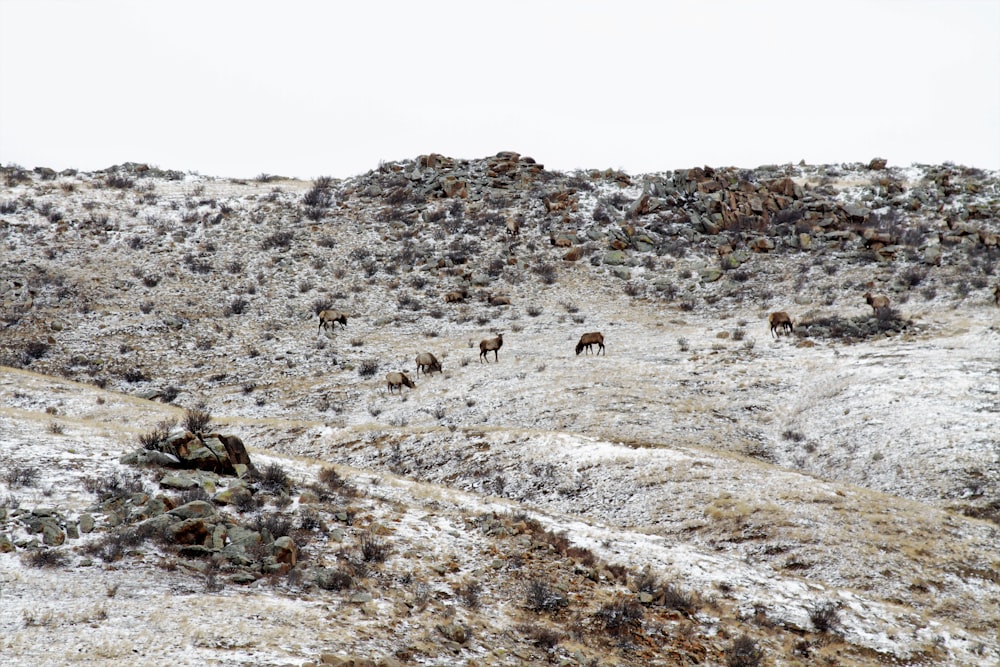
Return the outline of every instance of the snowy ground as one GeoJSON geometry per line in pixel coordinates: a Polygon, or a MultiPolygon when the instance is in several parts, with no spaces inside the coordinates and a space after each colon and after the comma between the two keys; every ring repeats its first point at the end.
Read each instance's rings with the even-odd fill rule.
{"type": "MultiPolygon", "coordinates": [[[[136,208],[97,239],[85,228],[8,233],[6,249],[22,274],[41,264],[96,300],[78,312],[47,307],[44,295],[35,295],[37,335],[53,336],[52,358],[99,357],[107,389],[20,369],[0,368],[0,461],[37,466],[41,477],[31,488],[0,488],[8,507],[52,507],[76,517],[93,503],[82,482],[120,469],[118,456],[137,447],[138,435],[203,400],[222,430],[240,435],[257,461],[280,461],[299,481],[314,478],[322,465],[334,464],[365,492],[354,502],[369,523],[384,526],[396,546],[386,574],[366,586],[374,599],[364,602],[271,581],[207,592],[203,574],[150,549],[114,565],[74,555],[70,565],[53,570],[29,567],[19,552],[0,554],[0,652],[10,664],[302,664],[323,654],[390,655],[401,645],[435,644],[434,624],[453,617],[476,628],[478,641],[461,654],[427,657],[426,664],[531,664],[533,655],[511,648],[505,634],[522,620],[512,577],[489,579],[500,546],[467,528],[481,513],[528,513],[609,562],[651,571],[711,599],[698,624],[719,643],[751,626],[775,664],[796,664],[789,643],[811,631],[810,611],[829,601],[839,606],[837,642],[814,646],[813,659],[963,665],[995,664],[1000,657],[998,527],[961,512],[1000,494],[1000,313],[984,289],[957,300],[949,294],[894,300],[911,325],[905,333],[856,342],[769,335],[765,317],[770,310],[787,309],[797,321],[821,315],[856,317],[871,311],[860,296],[869,280],[888,286],[894,269],[845,265],[839,273],[793,288],[778,260],[753,265],[770,292],[758,299],[697,282],[698,253],[678,259],[669,269],[695,309],[622,293],[619,279],[581,264],[561,266],[555,285],[526,278],[503,285],[515,306],[459,305],[435,317],[450,280],[425,270],[362,282],[335,270],[354,246],[379,243],[385,229],[367,228],[359,239],[337,226],[295,226],[301,240],[336,234],[333,248],[312,245],[278,256],[260,249],[260,238],[281,226],[226,222],[189,228],[183,239],[156,232],[172,200],[218,197],[237,208],[265,200],[263,185],[201,180],[159,185],[158,213],[143,204],[101,201],[107,209],[136,208]],[[442,593],[423,611],[413,610],[414,587],[391,583],[405,574],[447,592],[468,575],[487,582],[490,604],[482,615],[461,610],[442,593]],[[190,273],[175,265],[177,252],[214,243],[216,267],[238,259],[239,272],[190,273]],[[317,333],[313,298],[340,293],[335,306],[353,314],[346,329],[317,333]],[[606,335],[606,356],[573,355],[580,333],[600,330],[606,335]],[[383,377],[389,370],[406,370],[418,385],[401,396],[387,394],[383,377]],[[444,373],[416,378],[413,357],[426,349],[443,361],[444,373]],[[478,341],[503,331],[499,362],[479,363],[478,341]],[[182,390],[173,406],[136,397],[169,384],[182,390]],[[241,292],[251,303],[244,315],[220,316],[220,308],[241,292]],[[126,384],[111,369],[142,367],[151,380],[126,384]],[[137,253],[128,239],[148,233],[160,245],[137,253]],[[427,304],[416,311],[396,305],[403,292],[427,304]],[[188,322],[178,332],[163,322],[171,314],[188,322]],[[366,359],[379,362],[372,377],[357,371],[366,359]],[[140,279],[153,272],[161,278],[152,288],[140,279]],[[136,305],[155,298],[150,313],[136,305]]],[[[311,544],[313,563],[333,558],[342,544],[311,544]]],[[[309,184],[284,183],[285,195],[299,197],[309,184]]],[[[83,201],[107,190],[69,195],[83,201]]],[[[618,655],[614,664],[643,664],[618,655]]]]}

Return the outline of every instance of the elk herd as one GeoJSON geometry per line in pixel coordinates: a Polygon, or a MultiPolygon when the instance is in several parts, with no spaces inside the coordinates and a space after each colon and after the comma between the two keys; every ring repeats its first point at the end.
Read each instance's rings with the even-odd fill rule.
{"type": "MultiPolygon", "coordinates": [[[[782,335],[790,335],[794,333],[794,325],[791,317],[785,310],[769,313],[768,320],[771,336],[777,339],[782,335]]],[[[578,357],[583,351],[594,354],[594,346],[597,346],[596,355],[606,354],[603,334],[599,332],[589,332],[583,334],[576,345],[575,352],[578,357]]],[[[499,363],[499,352],[504,342],[502,332],[498,332],[495,337],[481,340],[479,344],[479,363],[489,363],[488,353],[493,352],[495,362],[499,363]]],[[[428,375],[434,372],[442,373],[442,364],[431,352],[422,352],[416,355],[416,375],[424,374],[428,375]]],[[[323,310],[318,313],[320,331],[329,328],[335,329],[338,322],[343,327],[347,326],[348,314],[337,310],[323,310]]],[[[403,372],[391,372],[386,375],[387,388],[390,394],[397,390],[402,394],[402,387],[415,388],[415,383],[403,372]]],[[[863,295],[866,302],[872,309],[875,317],[890,311],[890,302],[888,297],[867,292],[863,295]]],[[[462,290],[446,294],[446,301],[453,302],[462,300],[468,295],[462,290]]],[[[1000,285],[996,285],[993,292],[996,303],[1000,307],[1000,285]]],[[[517,235],[517,229],[509,227],[508,231],[513,235],[517,235]]]]}

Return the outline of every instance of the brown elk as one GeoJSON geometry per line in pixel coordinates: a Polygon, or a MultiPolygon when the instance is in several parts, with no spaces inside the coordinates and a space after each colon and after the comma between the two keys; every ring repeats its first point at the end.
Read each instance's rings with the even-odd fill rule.
{"type": "Polygon", "coordinates": [[[480,342],[480,362],[482,363],[485,358],[487,364],[488,362],[488,351],[494,351],[496,361],[498,362],[498,350],[503,346],[503,334],[498,332],[497,337],[490,339],[485,339],[480,342]]]}
{"type": "Polygon", "coordinates": [[[783,311],[779,311],[770,314],[768,318],[771,334],[776,338],[780,335],[779,328],[786,334],[794,332],[793,323],[787,312],[783,311]]]}
{"type": "Polygon", "coordinates": [[[512,303],[510,298],[506,296],[489,296],[489,305],[494,306],[508,306],[512,303]]]}
{"type": "Polygon", "coordinates": [[[402,386],[404,385],[412,389],[416,386],[408,377],[405,373],[399,372],[391,372],[386,375],[387,386],[390,394],[391,394],[394,388],[399,390],[400,394],[402,394],[402,386]]]}
{"type": "Polygon", "coordinates": [[[864,296],[865,300],[873,309],[873,314],[877,316],[882,311],[888,311],[890,307],[890,302],[888,297],[882,295],[874,296],[870,292],[866,292],[864,296]]]}
{"type": "Polygon", "coordinates": [[[604,336],[598,332],[592,332],[583,334],[576,346],[576,354],[579,355],[585,348],[589,352],[593,352],[592,347],[594,344],[598,345],[598,350],[597,354],[604,352],[606,357],[604,341],[604,336]]]}
{"type": "Polygon", "coordinates": [[[508,218],[506,224],[506,233],[512,237],[516,237],[519,236],[520,230],[520,225],[518,221],[513,218],[508,218]]]}
{"type": "Polygon", "coordinates": [[[445,301],[448,303],[458,302],[462,302],[466,297],[467,293],[464,289],[462,290],[457,290],[449,292],[445,294],[445,301]]]}
{"type": "Polygon", "coordinates": [[[418,377],[422,370],[426,375],[436,370],[439,373],[443,372],[441,364],[432,353],[426,352],[420,353],[416,356],[417,373],[418,377]]]}
{"type": "Polygon", "coordinates": [[[332,326],[335,330],[338,321],[342,326],[346,327],[347,323],[347,314],[337,310],[324,310],[319,313],[319,327],[318,331],[324,329],[328,326],[332,326]]]}

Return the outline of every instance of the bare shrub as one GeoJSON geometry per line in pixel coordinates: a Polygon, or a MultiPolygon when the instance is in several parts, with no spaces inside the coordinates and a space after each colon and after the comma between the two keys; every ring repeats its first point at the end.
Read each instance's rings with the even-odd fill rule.
{"type": "Polygon", "coordinates": [[[840,624],[836,603],[828,602],[816,606],[810,610],[809,615],[810,620],[816,631],[821,633],[830,632],[836,629],[840,624]]]}
{"type": "Polygon", "coordinates": [[[553,649],[564,639],[564,635],[556,630],[533,624],[524,624],[517,627],[517,630],[530,640],[532,644],[538,648],[548,651],[553,649]]]}
{"type": "Polygon", "coordinates": [[[315,581],[316,585],[325,590],[339,591],[349,589],[354,586],[354,580],[351,574],[345,569],[341,569],[319,568],[315,581]]]}
{"type": "Polygon", "coordinates": [[[683,613],[690,616],[697,611],[697,604],[693,596],[684,592],[673,584],[668,584],[662,588],[660,595],[662,605],[666,607],[683,613]]]}
{"type": "Polygon", "coordinates": [[[142,447],[147,450],[158,450],[160,446],[168,437],[173,424],[168,421],[160,421],[152,430],[139,435],[139,442],[142,447]]]}
{"type": "Polygon", "coordinates": [[[257,515],[252,523],[254,530],[261,533],[268,532],[273,539],[281,537],[289,536],[294,527],[294,522],[291,517],[280,513],[272,512],[257,515]]]}
{"type": "Polygon", "coordinates": [[[63,567],[69,564],[69,557],[62,550],[56,549],[41,548],[27,551],[22,557],[22,562],[31,567],[40,568],[52,568],[63,567]]]}
{"type": "Polygon", "coordinates": [[[122,372],[122,378],[129,383],[134,383],[148,381],[151,379],[141,368],[132,368],[122,372]]]}
{"type": "Polygon", "coordinates": [[[787,429],[781,433],[783,439],[798,443],[805,439],[805,436],[799,431],[791,429],[787,429]]]}
{"type": "Polygon", "coordinates": [[[594,614],[602,625],[605,632],[614,637],[625,637],[636,632],[641,629],[644,612],[643,606],[633,600],[622,599],[604,605],[594,614]]]}
{"type": "Polygon", "coordinates": [[[361,377],[371,377],[375,375],[379,368],[379,364],[377,360],[373,359],[365,359],[358,363],[358,372],[361,377]]]}
{"type": "Polygon", "coordinates": [[[36,360],[41,358],[47,353],[51,346],[46,341],[34,340],[24,344],[24,353],[33,360],[36,360]]]}
{"type": "Polygon", "coordinates": [[[474,579],[458,586],[456,592],[463,605],[470,609],[475,610],[479,608],[481,603],[482,584],[474,579]]]}
{"type": "Polygon", "coordinates": [[[264,238],[262,242],[262,249],[267,250],[278,248],[284,250],[288,249],[294,239],[294,233],[287,230],[277,232],[273,233],[264,238]]]}
{"type": "Polygon", "coordinates": [[[320,472],[318,478],[320,483],[324,484],[329,490],[339,493],[342,495],[351,496],[356,494],[357,490],[332,467],[325,467],[320,472]]]}
{"type": "Polygon", "coordinates": [[[278,462],[273,462],[265,466],[261,473],[259,483],[262,490],[274,494],[290,492],[292,486],[291,481],[283,467],[278,462]]]}
{"type": "Polygon", "coordinates": [[[247,310],[249,303],[246,299],[241,296],[237,296],[228,304],[223,309],[223,315],[227,317],[234,315],[241,315],[247,310]]]}
{"type": "Polygon", "coordinates": [[[536,274],[537,274],[544,284],[550,285],[556,283],[558,278],[558,273],[555,265],[547,262],[541,262],[534,265],[531,270],[536,274]]]}
{"type": "Polygon", "coordinates": [[[755,641],[746,635],[735,638],[727,651],[727,667],[759,667],[763,658],[763,653],[755,641]]]}
{"type": "Polygon", "coordinates": [[[377,536],[372,533],[365,533],[361,538],[359,547],[363,561],[367,563],[382,563],[387,559],[390,552],[389,546],[377,536]]]}
{"type": "Polygon", "coordinates": [[[115,471],[114,473],[97,478],[86,478],[83,482],[84,488],[97,496],[101,502],[111,498],[125,498],[137,493],[145,491],[142,477],[139,473],[133,472],[115,471]]]}
{"type": "Polygon", "coordinates": [[[15,489],[21,487],[33,487],[37,482],[41,473],[38,468],[34,466],[26,464],[14,464],[5,472],[4,479],[9,489],[15,489]]]}
{"type": "Polygon", "coordinates": [[[186,430],[192,433],[206,432],[210,429],[212,416],[210,412],[203,403],[198,406],[187,409],[181,423],[186,430]]]}
{"type": "Polygon", "coordinates": [[[105,180],[105,185],[108,187],[118,189],[130,189],[135,185],[134,180],[125,176],[117,174],[109,174],[105,180]]]}
{"type": "Polygon", "coordinates": [[[527,583],[526,594],[526,604],[529,609],[536,612],[555,612],[569,605],[568,596],[555,589],[543,580],[535,579],[527,583]]]}

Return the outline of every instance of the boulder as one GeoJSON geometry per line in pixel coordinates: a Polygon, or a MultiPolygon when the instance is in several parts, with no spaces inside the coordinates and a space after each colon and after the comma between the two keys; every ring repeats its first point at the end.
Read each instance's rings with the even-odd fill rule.
{"type": "Polygon", "coordinates": [[[180,544],[191,545],[203,545],[208,537],[213,533],[215,527],[210,525],[200,518],[194,518],[181,521],[167,527],[164,534],[173,542],[180,544]]]}
{"type": "Polygon", "coordinates": [[[289,536],[282,536],[275,540],[271,547],[272,556],[277,563],[285,564],[293,568],[297,561],[297,548],[295,542],[289,536]]]}
{"type": "Polygon", "coordinates": [[[882,170],[886,168],[887,164],[887,160],[884,158],[876,157],[871,160],[868,165],[868,169],[873,170],[882,170]]]}
{"type": "Polygon", "coordinates": [[[215,510],[213,505],[209,502],[201,500],[196,500],[185,504],[169,511],[168,514],[185,520],[195,518],[207,518],[215,515],[215,510]]]}

